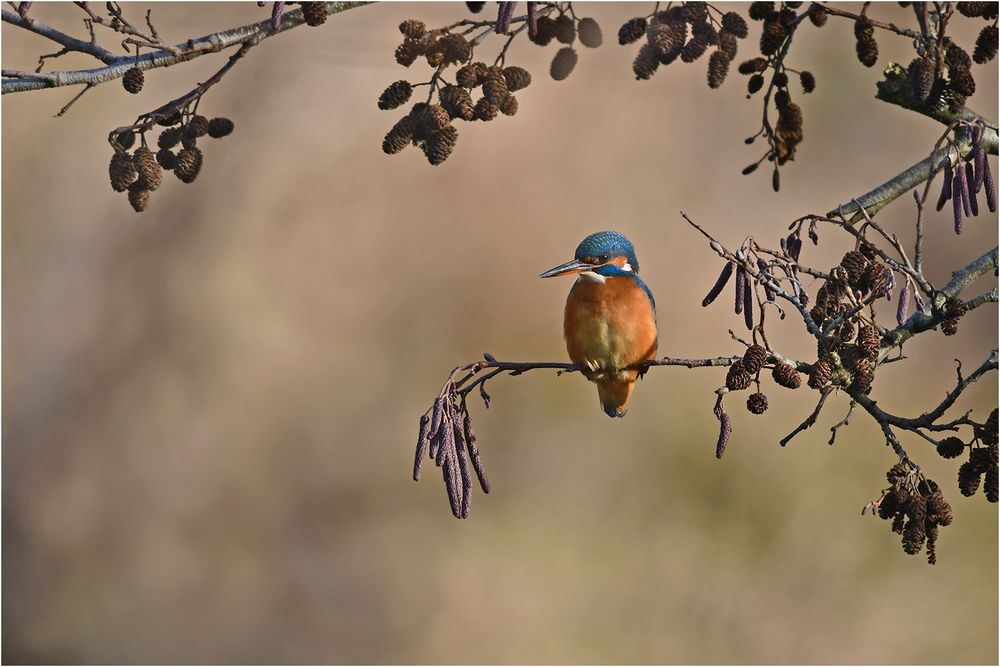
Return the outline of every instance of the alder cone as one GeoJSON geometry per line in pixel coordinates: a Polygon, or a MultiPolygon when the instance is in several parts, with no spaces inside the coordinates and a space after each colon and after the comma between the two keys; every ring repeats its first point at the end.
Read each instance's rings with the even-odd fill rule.
{"type": "Polygon", "coordinates": [[[559,81],[566,79],[572,72],[576,65],[578,58],[577,52],[572,47],[563,47],[555,54],[550,67],[550,75],[554,80],[559,81]]]}

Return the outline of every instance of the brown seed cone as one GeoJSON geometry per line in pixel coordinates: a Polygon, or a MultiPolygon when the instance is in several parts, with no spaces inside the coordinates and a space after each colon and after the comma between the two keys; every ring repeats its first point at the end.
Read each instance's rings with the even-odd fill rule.
{"type": "Polygon", "coordinates": [[[791,366],[783,362],[779,362],[774,367],[772,371],[772,378],[780,386],[791,389],[798,389],[801,385],[801,378],[798,372],[791,366]]]}
{"type": "Polygon", "coordinates": [[[970,459],[959,467],[958,474],[958,484],[960,492],[967,497],[973,496],[978,490],[981,481],[981,477],[984,471],[980,470],[970,459]]]}
{"type": "Polygon", "coordinates": [[[537,30],[533,36],[529,31],[529,39],[534,43],[540,46],[545,46],[549,44],[555,36],[554,20],[547,16],[538,17],[537,24],[537,30]]]}
{"type": "Polygon", "coordinates": [[[944,439],[937,444],[937,453],[944,458],[949,459],[959,457],[965,450],[965,444],[959,437],[951,436],[944,439]]]}
{"type": "Polygon", "coordinates": [[[969,69],[962,67],[954,67],[949,70],[949,81],[951,89],[960,94],[966,97],[971,96],[975,93],[976,87],[975,81],[969,69]]]}
{"type": "Polygon", "coordinates": [[[869,326],[862,326],[858,333],[857,343],[859,348],[863,354],[870,358],[875,358],[878,354],[881,342],[881,338],[876,328],[869,326]]]}
{"type": "Polygon", "coordinates": [[[144,83],[144,75],[142,71],[136,67],[131,67],[125,74],[122,79],[123,88],[128,92],[132,94],[137,94],[142,90],[144,83]]]}
{"type": "Polygon", "coordinates": [[[451,118],[460,118],[467,121],[474,119],[475,105],[468,91],[462,87],[448,85],[441,89],[440,96],[440,100],[442,105],[447,111],[451,118]]]}
{"type": "Polygon", "coordinates": [[[515,92],[523,89],[529,86],[532,80],[529,72],[521,67],[515,66],[511,66],[503,69],[503,76],[506,82],[507,88],[509,92],[515,92]]]}
{"type": "Polygon", "coordinates": [[[168,149],[159,149],[156,155],[157,162],[163,169],[172,170],[176,166],[177,160],[176,155],[168,149]]]}
{"type": "Polygon", "coordinates": [[[865,270],[868,266],[869,262],[862,253],[855,251],[850,251],[843,256],[840,265],[847,274],[848,284],[853,288],[858,288],[862,281],[865,270]]]}
{"type": "Polygon", "coordinates": [[[477,62],[462,66],[456,72],[456,82],[461,86],[468,89],[474,88],[480,85],[487,68],[483,63],[477,62]]]}
{"type": "Polygon", "coordinates": [[[744,352],[743,363],[748,373],[756,374],[761,368],[766,361],[768,356],[767,350],[761,345],[753,344],[744,352]]]}
{"type": "Polygon", "coordinates": [[[858,39],[856,43],[856,51],[858,59],[865,67],[872,67],[876,64],[878,57],[878,46],[873,36],[865,35],[858,39]]]}
{"type": "Polygon", "coordinates": [[[752,381],[752,376],[747,370],[743,361],[737,361],[730,366],[727,372],[726,383],[727,388],[733,391],[737,391],[747,389],[750,385],[752,381]]]}
{"type": "Polygon", "coordinates": [[[200,172],[203,161],[203,155],[199,148],[192,148],[190,149],[184,149],[177,155],[177,163],[174,169],[174,173],[182,182],[190,184],[195,180],[200,172]]]}
{"type": "Polygon", "coordinates": [[[829,362],[825,359],[820,359],[814,364],[810,373],[808,383],[809,387],[816,389],[820,389],[828,384],[832,375],[832,368],[829,362]]]}
{"type": "Polygon", "coordinates": [[[998,489],[998,468],[995,463],[987,469],[984,475],[983,484],[984,492],[989,503],[998,503],[998,489]]]}
{"type": "Polygon", "coordinates": [[[413,123],[413,132],[415,137],[419,139],[425,138],[434,132],[449,126],[451,121],[451,117],[442,105],[437,104],[429,105],[424,103],[420,103],[413,106],[410,113],[413,123]]]}
{"type": "Polygon", "coordinates": [[[455,33],[449,33],[440,39],[438,43],[440,49],[444,55],[445,62],[449,63],[466,62],[470,60],[472,53],[472,47],[463,35],[455,33]]]}
{"type": "Polygon", "coordinates": [[[109,176],[112,188],[115,192],[124,192],[128,187],[137,177],[138,173],[128,153],[116,151],[112,156],[109,166],[109,176]]]}
{"type": "Polygon", "coordinates": [[[972,60],[968,53],[961,47],[955,43],[947,36],[944,41],[946,45],[945,58],[945,63],[949,69],[958,68],[971,69],[972,65],[972,60]]]}
{"type": "Polygon", "coordinates": [[[912,60],[908,67],[908,81],[911,94],[914,100],[920,103],[926,102],[930,96],[932,91],[935,79],[935,68],[933,63],[929,59],[919,57],[912,60]]]}
{"type": "Polygon", "coordinates": [[[415,40],[405,39],[396,49],[394,55],[396,61],[401,65],[408,67],[414,63],[417,57],[422,54],[422,48],[415,40]]]}
{"type": "Polygon", "coordinates": [[[395,154],[400,152],[412,141],[414,134],[413,119],[408,115],[401,118],[389,131],[383,139],[382,148],[386,154],[395,154]]]}
{"type": "Polygon", "coordinates": [[[748,79],[747,89],[749,94],[753,94],[759,91],[763,87],[764,81],[764,77],[760,74],[755,74],[748,79]]]}
{"type": "Polygon", "coordinates": [[[927,505],[926,509],[928,522],[929,521],[942,526],[947,526],[951,524],[953,520],[953,513],[952,508],[939,489],[935,489],[931,494],[926,497],[927,505]]]}
{"type": "Polygon", "coordinates": [[[498,67],[491,67],[487,71],[484,77],[483,86],[483,93],[485,98],[492,104],[499,107],[509,94],[507,83],[502,70],[498,67]]]}
{"type": "Polygon", "coordinates": [[[578,58],[577,52],[571,47],[562,47],[555,55],[550,66],[550,75],[554,80],[559,81],[566,79],[572,72],[576,65],[578,58]]]}
{"type": "Polygon", "coordinates": [[[998,410],[994,409],[990,414],[982,426],[976,429],[976,435],[986,444],[992,446],[998,444],[998,410]]]}
{"type": "Polygon", "coordinates": [[[976,41],[973,57],[975,63],[984,64],[990,61],[996,56],[998,49],[998,27],[995,25],[984,27],[979,34],[976,41]]]}
{"type": "Polygon", "coordinates": [[[579,36],[581,44],[589,48],[597,48],[601,46],[603,42],[603,35],[599,24],[592,18],[587,17],[579,20],[577,27],[577,32],[579,36]]]}
{"type": "Polygon", "coordinates": [[[555,39],[561,43],[566,44],[571,44],[574,40],[576,36],[576,29],[573,19],[568,15],[563,14],[556,18],[553,25],[555,39]]]}
{"type": "Polygon", "coordinates": [[[775,10],[775,2],[752,2],[749,7],[748,15],[753,20],[763,20],[770,16],[775,10]]]}
{"type": "Polygon", "coordinates": [[[451,154],[457,142],[458,136],[458,130],[454,127],[449,125],[432,133],[423,144],[423,150],[428,162],[432,165],[438,165],[445,161],[451,154]]]}
{"type": "Polygon", "coordinates": [[[389,85],[382,93],[378,101],[378,108],[382,110],[388,110],[396,108],[406,103],[410,98],[413,90],[411,84],[405,80],[398,80],[389,85]]]}
{"type": "Polygon", "coordinates": [[[807,94],[813,92],[816,86],[815,76],[810,71],[802,71],[799,76],[803,92],[807,94]]]}
{"type": "Polygon", "coordinates": [[[151,150],[145,147],[139,147],[133,155],[133,160],[140,180],[144,181],[147,190],[154,191],[158,188],[162,181],[162,170],[151,150]]]}
{"type": "Polygon", "coordinates": [[[326,22],[327,16],[326,6],[324,2],[301,2],[300,4],[306,24],[313,27],[321,25],[326,22]]]}
{"type": "Polygon", "coordinates": [[[748,34],[748,27],[746,21],[738,13],[730,11],[725,13],[722,18],[722,26],[724,31],[740,39],[746,38],[748,34]]]}
{"type": "Polygon", "coordinates": [[[747,400],[747,408],[751,413],[759,415],[764,413],[768,407],[767,397],[762,393],[758,392],[750,395],[747,400]]]}
{"type": "Polygon", "coordinates": [[[188,134],[194,137],[199,138],[206,135],[208,133],[209,123],[208,119],[201,115],[196,115],[192,117],[187,126],[187,130],[188,134]]]}
{"type": "Polygon", "coordinates": [[[925,538],[926,502],[922,495],[916,494],[911,498],[907,508],[907,522],[903,532],[902,543],[904,551],[908,554],[913,555],[917,553],[922,549],[925,538]]]}
{"type": "Polygon", "coordinates": [[[620,45],[625,45],[636,41],[643,36],[647,27],[647,22],[645,18],[639,17],[631,19],[621,26],[618,33],[618,40],[620,45]]]}
{"type": "Polygon", "coordinates": [[[499,112],[499,108],[491,103],[484,97],[478,100],[475,106],[475,111],[474,116],[476,120],[485,121],[490,121],[494,119],[499,112]]]}
{"type": "Polygon", "coordinates": [[[848,342],[852,340],[856,332],[854,324],[849,319],[848,321],[844,321],[840,327],[838,334],[842,342],[848,342]]]}
{"type": "Polygon", "coordinates": [[[716,89],[720,87],[724,81],[727,75],[730,62],[730,58],[720,50],[716,50],[711,54],[707,71],[707,78],[708,86],[712,89],[716,89]]]}
{"type": "Polygon", "coordinates": [[[808,16],[810,21],[817,27],[821,27],[826,24],[828,17],[827,13],[823,9],[822,7],[815,3],[811,3],[808,16]]]}
{"type": "Polygon", "coordinates": [[[424,54],[428,65],[435,68],[443,64],[445,60],[445,56],[443,51],[433,50],[424,54]]]}
{"type": "Polygon", "coordinates": [[[738,68],[739,73],[745,75],[762,72],[767,68],[768,62],[766,58],[760,57],[755,57],[741,63],[738,68]]]}
{"type": "Polygon", "coordinates": [[[144,212],[148,207],[150,199],[150,194],[149,190],[130,187],[128,190],[128,200],[133,209],[137,212],[144,212]]]}
{"type": "Polygon", "coordinates": [[[719,34],[718,49],[721,52],[728,58],[730,62],[736,57],[738,48],[737,38],[728,32],[723,32],[719,34]]]}
{"type": "Polygon", "coordinates": [[[158,147],[162,149],[168,149],[177,145],[181,138],[182,133],[180,128],[174,127],[170,127],[161,132],[157,140],[158,147]]]}
{"type": "Polygon", "coordinates": [[[500,106],[499,109],[504,115],[513,116],[518,112],[518,99],[513,95],[509,95],[500,106]]]}
{"type": "Polygon", "coordinates": [[[708,40],[703,35],[694,35],[684,46],[681,52],[681,60],[686,63],[692,63],[703,55],[709,46],[708,40]]]}
{"type": "Polygon", "coordinates": [[[411,19],[406,19],[399,26],[400,32],[406,37],[413,39],[420,39],[426,32],[426,25],[422,21],[411,19]]]}
{"type": "Polygon", "coordinates": [[[186,132],[182,132],[181,139],[181,144],[183,148],[190,149],[194,149],[197,145],[197,137],[196,137],[185,131],[186,132]]]}
{"type": "Polygon", "coordinates": [[[959,2],[955,4],[958,12],[967,17],[974,18],[982,16],[988,4],[985,2],[959,2]]]}
{"type": "Polygon", "coordinates": [[[759,43],[759,49],[763,56],[770,56],[776,53],[787,36],[787,31],[783,24],[776,21],[765,21],[759,43]]]}
{"type": "Polygon", "coordinates": [[[208,135],[213,138],[221,138],[227,136],[233,132],[235,127],[233,122],[231,119],[224,117],[216,117],[209,120],[208,131],[208,135]]]}
{"type": "Polygon", "coordinates": [[[910,474],[910,468],[901,462],[897,462],[887,471],[886,476],[888,482],[894,485],[903,480],[910,474]]]}
{"type": "Polygon", "coordinates": [[[657,49],[647,43],[641,46],[633,62],[633,71],[637,80],[647,80],[653,76],[657,70],[660,64],[657,54],[657,49]]]}

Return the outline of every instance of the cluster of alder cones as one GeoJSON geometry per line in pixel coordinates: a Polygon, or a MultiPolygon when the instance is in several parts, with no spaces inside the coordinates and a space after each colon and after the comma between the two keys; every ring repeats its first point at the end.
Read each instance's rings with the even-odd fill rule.
{"type": "MultiPolygon", "coordinates": [[[[421,149],[431,165],[441,164],[452,154],[458,139],[458,131],[451,121],[490,121],[501,115],[514,116],[520,105],[514,93],[527,87],[533,79],[528,71],[518,66],[504,66],[505,50],[492,66],[472,59],[476,44],[467,40],[464,34],[448,28],[430,29],[421,21],[408,18],[398,26],[404,38],[395,50],[394,57],[400,65],[407,67],[422,59],[435,70],[429,81],[416,83],[405,80],[395,81],[384,90],[377,103],[381,110],[395,109],[409,102],[416,88],[427,85],[430,91],[427,101],[414,104],[407,115],[401,118],[384,137],[382,147],[385,154],[396,154],[411,144],[421,149]],[[452,71],[454,78],[452,83],[447,77],[452,71]]],[[[578,57],[571,45],[578,41],[591,49],[600,46],[603,40],[599,25],[593,19],[561,14],[556,17],[541,15],[529,26],[528,37],[534,43],[543,47],[554,40],[566,45],[557,52],[550,67],[550,75],[556,80],[566,79],[575,67],[578,57]]]]}
{"type": "Polygon", "coordinates": [[[165,125],[157,140],[158,151],[154,153],[146,144],[144,130],[129,130],[119,133],[112,142],[114,150],[109,166],[109,176],[112,189],[117,192],[126,192],[129,202],[135,211],[142,212],[148,208],[152,192],[158,189],[162,182],[164,170],[172,171],[182,183],[193,183],[199,174],[203,163],[203,154],[197,143],[201,137],[222,138],[233,132],[234,124],[230,119],[222,117],[209,119],[201,115],[193,114],[186,116],[178,113],[160,121],[160,125],[165,125]],[[141,144],[132,154],[128,152],[135,144],[138,136],[141,144]]]}
{"type": "Polygon", "coordinates": [[[773,360],[772,373],[772,379],[780,386],[791,389],[795,389],[801,386],[801,378],[795,368],[779,359],[773,359],[766,349],[758,344],[752,344],[746,351],[742,359],[729,366],[726,378],[726,388],[730,391],[740,391],[748,389],[752,384],[756,384],[757,391],[749,395],[746,403],[748,411],[758,415],[764,413],[768,407],[768,401],[766,395],[760,391],[760,375],[766,363],[773,360]]]}

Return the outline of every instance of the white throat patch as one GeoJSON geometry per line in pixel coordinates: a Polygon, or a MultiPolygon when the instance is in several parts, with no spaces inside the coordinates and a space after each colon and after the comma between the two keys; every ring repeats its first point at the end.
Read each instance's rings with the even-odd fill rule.
{"type": "Polygon", "coordinates": [[[606,277],[592,271],[587,271],[580,273],[580,279],[599,283],[603,283],[606,281],[606,277]]]}

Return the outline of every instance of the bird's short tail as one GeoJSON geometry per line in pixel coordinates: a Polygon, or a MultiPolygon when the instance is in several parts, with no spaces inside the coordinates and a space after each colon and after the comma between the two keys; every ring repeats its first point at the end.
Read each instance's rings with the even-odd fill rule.
{"type": "Polygon", "coordinates": [[[600,379],[596,383],[598,388],[600,403],[605,413],[610,417],[624,417],[627,412],[631,393],[634,386],[635,377],[627,378],[612,377],[600,379]]]}

